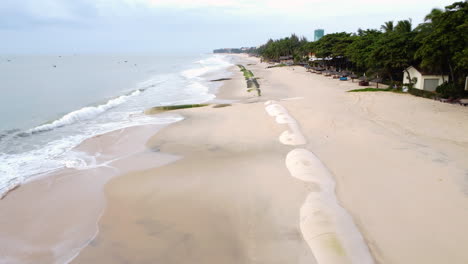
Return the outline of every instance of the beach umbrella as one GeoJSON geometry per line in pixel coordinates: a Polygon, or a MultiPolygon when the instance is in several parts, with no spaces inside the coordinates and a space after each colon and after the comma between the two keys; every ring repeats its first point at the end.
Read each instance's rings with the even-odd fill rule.
{"type": "Polygon", "coordinates": [[[376,78],[372,80],[371,81],[371,82],[375,82],[376,84],[376,88],[378,88],[379,83],[383,82],[382,81],[382,79],[380,78],[376,78]]]}

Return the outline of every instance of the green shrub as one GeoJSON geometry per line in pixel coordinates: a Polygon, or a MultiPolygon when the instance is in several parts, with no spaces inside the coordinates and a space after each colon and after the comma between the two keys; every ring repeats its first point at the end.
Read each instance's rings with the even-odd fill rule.
{"type": "Polygon", "coordinates": [[[394,89],[390,88],[383,89],[373,88],[365,88],[361,89],[357,89],[347,91],[349,92],[383,92],[394,91],[394,89]]]}
{"type": "Polygon", "coordinates": [[[428,91],[418,89],[409,87],[408,91],[409,93],[416,96],[421,97],[433,99],[436,97],[436,93],[428,91]]]}
{"type": "Polygon", "coordinates": [[[464,95],[464,91],[458,87],[453,83],[444,82],[444,83],[436,88],[436,92],[443,98],[462,98],[464,95]]]}

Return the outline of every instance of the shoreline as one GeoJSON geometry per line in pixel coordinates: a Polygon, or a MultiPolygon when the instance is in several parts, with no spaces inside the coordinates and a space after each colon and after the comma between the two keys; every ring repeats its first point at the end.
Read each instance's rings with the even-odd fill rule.
{"type": "MultiPolygon", "coordinates": [[[[243,263],[253,259],[263,261],[296,259],[302,263],[316,263],[300,234],[298,223],[300,206],[305,198],[306,186],[289,177],[282,177],[287,173],[285,165],[275,162],[285,157],[285,149],[275,143],[272,131],[282,131],[273,127],[262,110],[263,103],[239,103],[219,109],[198,108],[179,111],[186,119],[162,130],[150,140],[149,145],[166,153],[185,157],[175,163],[139,173],[135,172],[115,179],[108,184],[106,193],[111,202],[101,224],[107,228],[100,234],[95,245],[84,250],[73,263],[87,263],[95,261],[106,263],[158,261],[166,263],[174,262],[181,263],[196,261],[206,263],[243,263]],[[272,196],[286,186],[289,190],[287,202],[281,198],[272,196]],[[252,132],[250,127],[261,120],[267,125],[260,131],[252,132]],[[116,249],[111,241],[121,240],[117,256],[111,256],[116,249]],[[248,112],[249,116],[239,115],[239,111],[248,112]],[[279,211],[289,212],[280,218],[279,211]],[[146,197],[144,201],[132,197],[146,197]],[[234,124],[243,124],[232,130],[234,124]],[[270,222],[269,216],[279,223],[270,222]],[[119,224],[115,224],[115,218],[119,218],[119,224]],[[263,212],[264,216],[258,215],[259,210],[263,212]],[[265,147],[272,151],[263,152],[265,147]],[[282,208],[276,211],[273,207],[282,208]]],[[[235,81],[224,85],[221,91],[250,97],[246,90],[244,78],[236,73],[235,81]]]]}
{"type": "MultiPolygon", "coordinates": [[[[2,217],[0,233],[4,235],[4,240],[0,239],[0,243],[5,246],[0,247],[0,256],[15,255],[17,259],[4,258],[0,261],[27,263],[70,263],[95,237],[98,233],[97,223],[105,211],[104,186],[109,180],[134,170],[139,170],[166,165],[181,158],[177,156],[164,154],[146,146],[146,140],[163,128],[184,120],[163,124],[145,124],[127,127],[97,135],[85,140],[75,147],[73,151],[94,158],[94,162],[99,166],[89,166],[84,170],[73,168],[63,168],[34,176],[17,185],[5,194],[0,201],[0,216],[4,214],[9,217],[2,217]],[[27,228],[34,228],[38,225],[47,225],[41,233],[47,233],[48,238],[38,243],[36,235],[29,234],[27,228]],[[26,245],[16,248],[6,244],[12,244],[10,240],[24,241],[26,245]],[[20,211],[15,208],[29,208],[29,202],[35,200],[35,210],[28,210],[20,211]],[[69,253],[57,252],[49,254],[59,247],[69,247],[69,253]],[[59,238],[67,233],[77,234],[67,246],[68,237],[59,238]],[[23,222],[23,230],[18,229],[17,221],[23,222]],[[54,222],[58,227],[47,226],[48,221],[54,222]],[[74,207],[78,207],[81,216],[77,217],[77,213],[74,207]],[[84,200],[94,201],[87,205],[84,200]],[[62,212],[57,212],[61,208],[67,208],[62,212]],[[40,218],[35,222],[34,217],[40,218]]],[[[163,117],[175,118],[181,115],[170,112],[158,114],[159,118],[163,117]]],[[[225,73],[217,72],[213,75],[225,75],[225,73]]]]}
{"type": "MultiPolygon", "coordinates": [[[[83,147],[97,153],[120,137],[126,138],[127,142],[113,148],[113,152],[127,153],[134,158],[120,164],[120,176],[108,176],[109,168],[96,168],[96,175],[112,178],[105,186],[106,210],[100,221],[97,237],[70,263],[110,263],[139,262],[157,259],[166,262],[187,262],[195,259],[207,263],[218,263],[222,260],[228,263],[278,259],[282,263],[315,263],[315,258],[300,233],[299,218],[306,197],[318,186],[292,178],[284,161],[292,147],[281,145],[281,136],[286,126],[277,123],[265,113],[264,100],[277,100],[297,122],[306,141],[302,147],[312,151],[328,170],[336,182],[336,194],[339,204],[349,212],[367,244],[376,263],[437,263],[444,259],[461,264],[468,256],[462,254],[468,230],[459,229],[468,218],[468,181],[464,177],[468,170],[465,160],[468,150],[468,128],[467,111],[453,106],[399,94],[346,93],[343,88],[355,85],[311,74],[299,67],[267,69],[253,59],[240,57],[255,64],[247,67],[259,78],[263,96],[259,99],[247,93],[245,80],[238,69],[219,89],[215,102],[232,101],[232,106],[214,109],[210,106],[176,111],[184,116],[185,120],[171,124],[159,131],[137,127],[103,135],[83,147]],[[166,157],[167,163],[155,168],[153,161],[166,157]],[[117,251],[117,258],[107,258],[117,251]],[[413,241],[407,245],[400,241],[413,241]]],[[[87,178],[81,186],[86,188],[97,179],[82,172],[70,171],[69,175],[26,184],[0,202],[0,211],[17,206],[27,209],[26,198],[20,199],[22,193],[42,189],[44,195],[53,188],[59,197],[67,197],[71,187],[58,186],[68,181],[87,178]],[[10,207],[4,207],[7,200],[10,207]]],[[[75,205],[83,204],[82,198],[74,197],[75,205]]],[[[63,206],[69,209],[74,204],[64,201],[63,206]]],[[[59,215],[64,223],[71,220],[59,215]]],[[[36,262],[39,256],[30,255],[36,262]]]]}

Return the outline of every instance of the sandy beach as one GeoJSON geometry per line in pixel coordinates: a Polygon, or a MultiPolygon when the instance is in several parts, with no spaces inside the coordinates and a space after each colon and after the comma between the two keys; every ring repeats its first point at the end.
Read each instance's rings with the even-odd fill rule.
{"type": "Polygon", "coordinates": [[[262,97],[247,92],[245,80],[238,68],[233,66],[231,79],[224,81],[214,102],[230,102],[230,106],[216,108],[212,106],[172,111],[166,115],[180,115],[185,120],[166,126],[143,126],[124,129],[87,140],[78,150],[88,153],[100,153],[102,158],[110,161],[107,166],[86,170],[67,169],[23,185],[0,201],[0,263],[166,263],[331,263],[434,264],[443,263],[468,264],[468,158],[468,108],[402,94],[388,92],[350,93],[345,91],[359,87],[350,81],[343,82],[307,72],[303,67],[286,67],[266,69],[267,65],[254,58],[238,55],[237,60],[255,74],[260,84],[262,97]]]}

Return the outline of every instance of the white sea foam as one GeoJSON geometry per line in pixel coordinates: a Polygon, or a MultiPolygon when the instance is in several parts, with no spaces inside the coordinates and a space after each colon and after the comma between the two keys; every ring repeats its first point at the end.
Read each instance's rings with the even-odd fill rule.
{"type": "Polygon", "coordinates": [[[198,67],[186,70],[182,72],[183,76],[189,79],[197,78],[205,74],[226,68],[227,68],[233,65],[228,61],[228,58],[224,55],[215,55],[209,58],[197,61],[196,64],[198,64],[202,67],[198,67]]]}
{"type": "Polygon", "coordinates": [[[124,103],[131,97],[140,95],[142,91],[139,89],[134,91],[128,95],[124,95],[110,100],[103,104],[96,106],[85,107],[75,111],[71,112],[60,118],[48,124],[41,125],[30,130],[29,132],[34,133],[42,132],[50,130],[67,125],[69,125],[79,121],[91,119],[104,112],[119,105],[124,103]]]}
{"type": "Polygon", "coordinates": [[[144,90],[154,87],[165,82],[169,80],[171,76],[171,74],[157,74],[159,75],[152,76],[152,77],[137,84],[136,88],[144,90]]]}
{"type": "Polygon", "coordinates": [[[16,187],[32,176],[47,173],[62,168],[88,169],[108,165],[104,163],[98,165],[94,157],[74,152],[73,153],[72,149],[88,138],[113,131],[122,128],[148,124],[166,124],[176,122],[184,119],[180,116],[160,117],[154,117],[146,116],[140,113],[127,113],[127,120],[124,122],[118,122],[105,124],[101,124],[84,128],[81,134],[70,136],[60,139],[51,141],[43,147],[29,151],[15,154],[10,154],[0,153],[0,197],[16,187]]]}
{"type": "Polygon", "coordinates": [[[189,84],[188,87],[194,91],[198,92],[202,94],[204,93],[208,93],[209,92],[209,88],[201,83],[199,82],[193,82],[189,84]]]}

